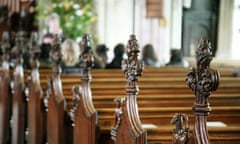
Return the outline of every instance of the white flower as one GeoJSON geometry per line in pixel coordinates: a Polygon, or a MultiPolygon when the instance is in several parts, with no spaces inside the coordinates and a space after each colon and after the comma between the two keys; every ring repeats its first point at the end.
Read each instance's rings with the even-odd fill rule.
{"type": "Polygon", "coordinates": [[[77,16],[80,16],[84,13],[80,10],[77,10],[76,13],[77,16]]]}
{"type": "Polygon", "coordinates": [[[83,39],[81,37],[77,37],[76,40],[77,44],[78,43],[83,39]]]}
{"type": "Polygon", "coordinates": [[[92,12],[87,12],[87,15],[90,16],[92,15],[92,12]]]}
{"type": "Polygon", "coordinates": [[[68,22],[64,25],[69,28],[69,26],[70,28],[72,24],[69,22],[68,22]]]}
{"type": "Polygon", "coordinates": [[[48,12],[46,9],[42,12],[45,14],[49,13],[48,12]]]}
{"type": "Polygon", "coordinates": [[[58,5],[59,7],[63,7],[63,3],[59,3],[58,5]]]}
{"type": "Polygon", "coordinates": [[[56,2],[55,4],[54,2],[52,5],[53,8],[56,8],[57,6],[56,2]]]}
{"type": "Polygon", "coordinates": [[[74,18],[73,14],[72,16],[71,14],[70,19],[73,20],[74,18]]]}
{"type": "Polygon", "coordinates": [[[73,7],[75,9],[79,9],[80,7],[80,5],[78,4],[74,4],[73,7]]]}
{"type": "Polygon", "coordinates": [[[81,29],[82,27],[83,26],[78,24],[77,27],[77,29],[81,29]]]}

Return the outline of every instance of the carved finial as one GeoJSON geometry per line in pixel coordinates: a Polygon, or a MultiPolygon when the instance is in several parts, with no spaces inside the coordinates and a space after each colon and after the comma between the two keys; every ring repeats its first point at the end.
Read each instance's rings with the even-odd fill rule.
{"type": "MultiPolygon", "coordinates": [[[[197,69],[193,68],[188,73],[186,81],[190,88],[195,92],[197,99],[198,101],[199,99],[199,103],[203,103],[202,102],[199,97],[205,97],[207,98],[211,93],[211,91],[215,91],[217,89],[219,82],[219,77],[220,77],[219,73],[215,70],[209,68],[211,60],[212,60],[212,50],[210,42],[207,40],[201,39],[196,52],[197,62],[197,69]]],[[[206,100],[205,103],[207,102],[206,100]]]]}
{"type": "Polygon", "coordinates": [[[26,45],[25,37],[25,33],[23,32],[18,32],[16,35],[15,40],[16,46],[14,51],[14,55],[15,54],[17,58],[16,59],[16,64],[22,64],[23,60],[22,59],[22,53],[25,48],[26,48],[25,45],[26,47],[25,43],[26,45]]]}
{"type": "Polygon", "coordinates": [[[50,55],[52,59],[53,63],[53,72],[61,73],[59,72],[61,72],[60,64],[62,60],[61,47],[60,48],[62,39],[60,35],[54,35],[52,50],[51,49],[50,55]]]}
{"type": "Polygon", "coordinates": [[[137,93],[138,90],[137,86],[136,84],[138,80],[139,76],[141,76],[142,72],[144,67],[142,62],[138,60],[138,55],[140,51],[139,50],[139,46],[136,39],[135,35],[131,35],[127,45],[127,51],[128,59],[123,60],[122,63],[122,69],[124,73],[128,83],[128,87],[127,91],[133,88],[134,89],[135,89],[137,93]]]}
{"type": "Polygon", "coordinates": [[[92,67],[93,65],[93,54],[91,50],[91,36],[87,34],[84,34],[82,37],[82,39],[80,43],[80,55],[79,59],[80,67],[84,69],[88,69],[92,67]]]}
{"type": "Polygon", "coordinates": [[[141,122],[138,111],[137,96],[138,91],[139,91],[137,83],[138,83],[138,79],[141,75],[143,70],[143,64],[142,62],[138,60],[139,48],[135,35],[131,35],[127,45],[127,51],[128,58],[123,60],[122,63],[122,70],[124,73],[127,80],[127,84],[126,91],[127,95],[126,104],[124,107],[122,107],[124,99],[116,99],[117,104],[115,114],[115,126],[112,128],[111,133],[112,138],[116,143],[123,144],[128,143],[141,144],[146,143],[146,132],[143,128],[141,122]]]}
{"type": "Polygon", "coordinates": [[[180,113],[176,113],[173,117],[171,121],[171,123],[176,125],[176,127],[173,131],[173,144],[187,144],[189,141],[192,135],[189,130],[188,122],[188,118],[187,115],[180,113]],[[184,120],[185,122],[185,128],[184,125],[184,120]]]}
{"type": "Polygon", "coordinates": [[[11,48],[10,45],[9,40],[10,42],[9,37],[9,33],[7,32],[3,32],[2,37],[2,42],[1,46],[3,55],[3,61],[6,60],[4,61],[8,61],[10,49],[11,48]]]}
{"type": "Polygon", "coordinates": [[[210,67],[210,63],[212,59],[212,50],[211,45],[209,41],[205,39],[201,39],[197,49],[196,52],[197,64],[197,68],[191,68],[187,75],[186,81],[188,85],[193,91],[195,94],[195,102],[193,108],[194,113],[195,111],[195,128],[194,126],[195,141],[196,143],[207,144],[208,142],[208,133],[206,124],[207,120],[207,116],[211,110],[210,105],[208,102],[208,97],[210,96],[211,92],[216,90],[218,88],[220,76],[219,72],[215,70],[208,68],[210,67]]]}
{"type": "Polygon", "coordinates": [[[32,68],[38,68],[39,66],[39,62],[37,60],[41,52],[40,48],[38,46],[38,36],[36,32],[34,32],[31,34],[30,47],[30,51],[31,55],[30,64],[32,68]]]}
{"type": "Polygon", "coordinates": [[[200,42],[198,46],[198,49],[196,51],[197,61],[197,65],[199,69],[199,71],[201,71],[209,67],[210,63],[212,59],[212,51],[211,42],[210,44],[209,40],[201,38],[200,42]]]}

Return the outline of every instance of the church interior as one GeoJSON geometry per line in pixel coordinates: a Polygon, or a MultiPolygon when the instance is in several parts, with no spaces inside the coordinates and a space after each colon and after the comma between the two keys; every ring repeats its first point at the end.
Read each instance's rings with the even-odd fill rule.
{"type": "Polygon", "coordinates": [[[240,0],[0,0],[0,144],[142,144],[227,144],[240,143],[240,55],[240,0]]]}

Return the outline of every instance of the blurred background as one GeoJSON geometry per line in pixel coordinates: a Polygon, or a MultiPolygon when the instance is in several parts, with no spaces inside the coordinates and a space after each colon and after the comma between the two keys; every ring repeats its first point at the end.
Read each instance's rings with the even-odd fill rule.
{"type": "Polygon", "coordinates": [[[4,31],[9,31],[13,33],[23,29],[28,33],[35,31],[39,32],[40,37],[50,31],[47,23],[48,17],[55,12],[59,17],[62,33],[78,42],[80,41],[82,33],[88,33],[92,35],[94,47],[99,44],[105,44],[109,49],[108,53],[109,57],[109,61],[112,59],[114,46],[119,43],[127,43],[130,34],[136,34],[141,49],[146,44],[152,44],[156,53],[159,63],[163,65],[169,62],[171,49],[176,49],[180,50],[184,58],[190,62],[194,56],[197,45],[201,37],[208,38],[211,42],[215,62],[239,64],[240,56],[240,0],[35,0],[0,0],[0,40],[4,31]]]}

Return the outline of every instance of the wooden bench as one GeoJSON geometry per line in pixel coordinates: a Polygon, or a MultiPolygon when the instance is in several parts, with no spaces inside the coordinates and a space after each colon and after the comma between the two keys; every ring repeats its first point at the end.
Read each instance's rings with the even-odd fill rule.
{"type": "Polygon", "coordinates": [[[66,107],[66,101],[62,91],[62,84],[60,76],[61,67],[60,69],[61,58],[61,54],[60,45],[61,41],[59,36],[54,36],[54,43],[52,49],[50,53],[53,63],[52,72],[52,74],[47,83],[46,96],[44,99],[44,103],[46,107],[47,111],[47,143],[50,144],[59,144],[72,143],[73,138],[72,135],[72,124],[70,116],[66,107]]]}
{"type": "MultiPolygon", "coordinates": [[[[142,123],[147,124],[154,124],[160,127],[164,124],[169,125],[173,114],[181,110],[189,115],[190,123],[193,124],[193,116],[191,108],[193,104],[194,96],[192,92],[186,85],[185,80],[185,76],[181,77],[175,76],[177,77],[145,77],[143,72],[143,77],[139,80],[139,84],[140,92],[137,98],[139,106],[140,116],[142,123]],[[170,102],[175,108],[166,108],[169,104],[170,102]],[[179,109],[182,105],[186,106],[180,109],[179,109]],[[150,114],[149,111],[153,111],[150,114]]],[[[113,72],[108,74],[108,77],[102,76],[96,77],[92,79],[91,88],[92,86],[93,101],[99,115],[99,123],[100,127],[108,127],[109,131],[111,125],[114,124],[114,108],[115,104],[113,100],[117,97],[121,97],[125,95],[124,89],[126,84],[125,83],[124,77],[114,77],[114,73],[117,71],[122,74],[121,70],[113,70],[113,72]]],[[[239,100],[240,92],[240,79],[228,76],[222,78],[219,87],[218,91],[214,92],[210,99],[212,106],[213,112],[208,118],[209,121],[216,121],[220,119],[228,125],[232,123],[232,124],[236,124],[240,119],[239,112],[240,114],[239,106],[240,98],[239,100]]],[[[62,78],[64,95],[66,96],[68,103],[68,107],[72,107],[71,101],[72,97],[71,90],[72,85],[81,83],[80,75],[64,75],[63,73],[62,78]]],[[[43,86],[44,85],[45,81],[42,81],[43,86]]],[[[169,129],[169,133],[172,131],[169,129]]],[[[221,134],[215,132],[219,135],[221,134]]],[[[151,139],[151,132],[150,137],[151,139]]]]}
{"type": "MultiPolygon", "coordinates": [[[[146,67],[143,73],[143,78],[146,77],[165,77],[171,75],[171,77],[177,77],[175,76],[185,77],[188,70],[188,68],[171,66],[165,66],[157,68],[155,67],[146,67]]],[[[115,77],[123,78],[123,75],[120,69],[95,69],[91,70],[91,71],[93,78],[94,79],[99,77],[106,78],[104,77],[108,77],[117,78],[115,77]]],[[[219,70],[221,77],[232,77],[236,69],[235,67],[212,67],[219,70]]],[[[38,71],[42,74],[40,75],[43,76],[47,75],[51,73],[51,69],[41,69],[38,71]]]]}
{"type": "Polygon", "coordinates": [[[27,129],[27,142],[33,144],[42,144],[47,142],[47,130],[46,121],[47,115],[46,110],[44,107],[44,99],[42,90],[40,80],[38,69],[38,59],[37,59],[40,54],[40,50],[37,45],[38,41],[36,32],[31,35],[30,55],[31,54],[30,60],[30,64],[32,69],[31,73],[29,73],[26,83],[25,94],[28,107],[27,113],[28,111],[27,120],[28,118],[27,129]]]}
{"type": "MultiPolygon", "coordinates": [[[[175,67],[164,67],[162,68],[146,68],[143,73],[143,76],[138,80],[140,91],[137,97],[139,116],[143,124],[152,124],[156,126],[156,128],[147,128],[148,135],[147,139],[149,143],[159,143],[159,141],[168,143],[171,142],[172,136],[172,131],[173,127],[170,123],[173,114],[180,111],[189,115],[190,122],[190,126],[192,129],[194,122],[194,116],[192,110],[192,106],[194,103],[194,93],[187,87],[185,79],[187,71],[187,68],[175,67]]],[[[233,69],[229,68],[222,68],[221,82],[218,90],[211,95],[209,99],[210,99],[212,110],[211,114],[208,118],[209,121],[219,121],[224,122],[228,126],[216,128],[214,127],[209,127],[209,137],[212,142],[217,143],[220,139],[224,142],[228,143],[233,142],[239,142],[240,138],[238,138],[240,129],[239,123],[240,117],[240,79],[231,76],[233,69]]],[[[115,124],[115,118],[114,114],[115,110],[115,106],[114,99],[118,97],[122,97],[126,95],[126,91],[123,90],[126,88],[126,81],[123,72],[119,69],[117,70],[93,70],[92,73],[91,90],[89,86],[85,89],[90,89],[92,93],[93,103],[98,113],[98,117],[101,134],[105,137],[109,137],[112,126],[115,124]]],[[[74,107],[73,102],[72,86],[78,84],[84,84],[84,80],[87,80],[80,74],[74,74],[72,75],[62,74],[61,78],[63,97],[62,98],[66,100],[67,104],[66,112],[68,112],[74,107]]],[[[47,87],[47,77],[54,77],[51,71],[47,69],[40,69],[40,77],[41,85],[45,91],[47,87]]],[[[34,111],[28,110],[29,116],[28,122],[34,115],[34,111]]],[[[71,129],[67,130],[66,129],[67,137],[71,138],[71,129]]],[[[27,79],[27,75],[30,71],[25,70],[25,82],[27,79]]],[[[110,139],[105,138],[105,143],[111,143],[110,139]]],[[[94,128],[87,133],[92,134],[94,130],[94,128]]],[[[86,85],[90,84],[90,78],[87,81],[86,85]]],[[[30,137],[33,137],[29,127],[30,137]]],[[[79,139],[78,134],[76,134],[75,138],[79,139]]],[[[46,92],[42,94],[46,97],[46,92]]],[[[91,121],[94,123],[96,118],[91,121]]]]}
{"type": "Polygon", "coordinates": [[[23,49],[22,40],[23,40],[22,37],[23,37],[22,33],[18,33],[16,37],[16,51],[15,55],[17,56],[16,59],[16,65],[14,69],[13,76],[13,80],[11,84],[12,96],[13,101],[12,102],[12,120],[11,118],[12,127],[11,138],[12,136],[11,143],[13,143],[24,144],[26,141],[25,136],[25,132],[27,129],[27,105],[25,97],[24,88],[25,90],[24,75],[24,70],[22,64],[22,47],[23,49]]]}
{"type": "MultiPolygon", "coordinates": [[[[143,77],[139,80],[139,84],[140,92],[137,98],[139,106],[140,113],[139,113],[142,123],[147,124],[154,124],[158,127],[160,127],[164,124],[169,125],[173,114],[181,110],[189,115],[190,123],[193,124],[193,120],[194,116],[191,109],[194,100],[194,96],[192,92],[186,85],[185,79],[185,75],[182,77],[178,77],[181,75],[174,77],[145,77],[143,72],[143,77]],[[173,108],[166,108],[170,102],[173,106],[173,108]],[[186,106],[180,109],[179,109],[182,105],[186,106]]],[[[126,84],[125,83],[124,77],[114,77],[114,73],[118,72],[122,74],[121,70],[113,70],[113,72],[109,73],[107,77],[103,76],[93,77],[91,85],[93,97],[93,101],[99,115],[99,123],[100,127],[108,127],[110,133],[110,126],[114,124],[114,108],[115,104],[113,100],[117,97],[121,97],[125,95],[124,89],[126,84]]],[[[208,118],[209,121],[218,121],[220,120],[228,125],[231,124],[237,124],[240,119],[239,113],[240,113],[239,107],[240,99],[240,79],[228,76],[222,77],[221,82],[218,89],[210,98],[212,106],[212,114],[208,118]]],[[[81,83],[80,75],[64,75],[63,73],[62,78],[64,95],[66,96],[68,103],[68,107],[72,107],[71,101],[72,97],[71,90],[72,85],[81,83]]],[[[221,135],[215,131],[214,134],[221,135]]],[[[151,139],[151,134],[152,133],[148,132],[149,135],[151,139]]],[[[171,133],[171,129],[168,129],[169,133],[171,133]]],[[[226,134],[229,135],[228,131],[226,130],[226,134]]],[[[45,81],[42,81],[43,86],[44,85],[45,81]]],[[[153,142],[158,139],[152,139],[153,142]]],[[[158,133],[159,137],[161,133],[158,133]]],[[[227,129],[230,127],[225,127],[227,129]]],[[[172,139],[168,139],[168,141],[172,139]]],[[[235,128],[238,129],[239,127],[235,128]]],[[[150,139],[147,140],[151,141],[150,139]]]]}
{"type": "Polygon", "coordinates": [[[9,51],[10,53],[9,37],[7,33],[5,34],[7,35],[3,35],[3,40],[1,46],[3,54],[2,58],[2,62],[0,74],[0,144],[9,143],[10,143],[10,123],[9,123],[11,115],[11,107],[12,101],[10,89],[10,74],[8,61],[9,51]]]}
{"type": "Polygon", "coordinates": [[[96,110],[93,104],[92,99],[91,88],[90,83],[91,79],[91,75],[90,71],[93,61],[92,62],[93,57],[91,49],[91,40],[89,35],[84,35],[80,44],[81,51],[80,60],[80,64],[82,71],[82,77],[81,75],[82,84],[77,86],[74,86],[73,91],[73,99],[74,105],[72,106],[71,113],[72,119],[74,123],[73,134],[73,143],[76,144],[84,144],[82,143],[91,144],[96,144],[98,140],[98,115],[96,110]]]}

